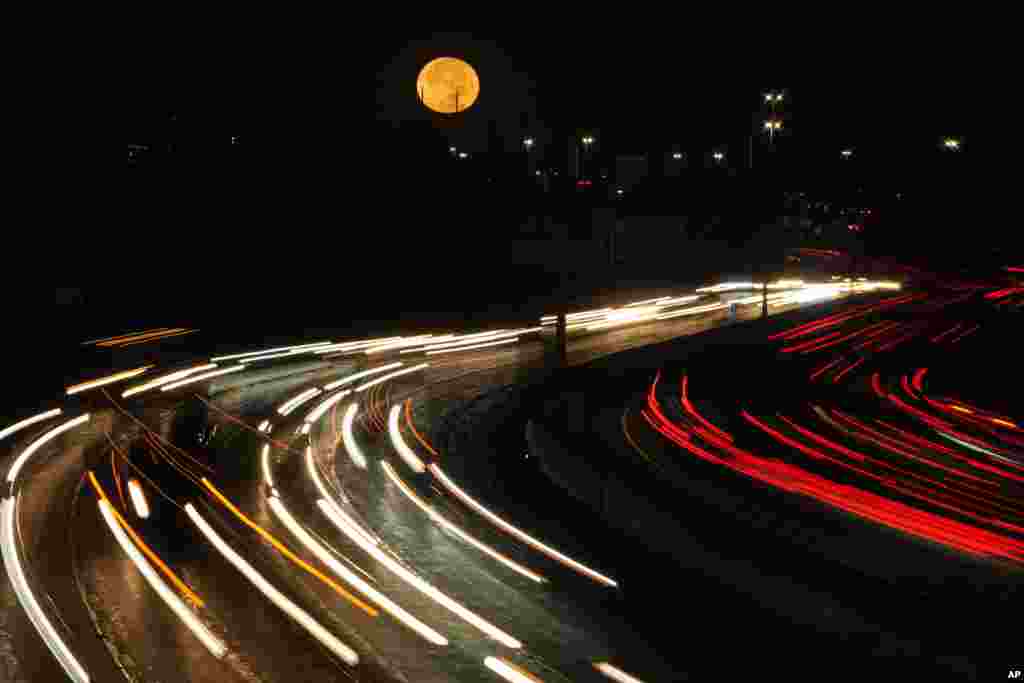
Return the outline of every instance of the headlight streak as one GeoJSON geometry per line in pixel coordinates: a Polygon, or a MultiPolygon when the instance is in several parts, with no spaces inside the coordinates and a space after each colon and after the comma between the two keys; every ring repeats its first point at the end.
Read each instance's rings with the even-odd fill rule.
{"type": "Polygon", "coordinates": [[[353,429],[353,425],[355,417],[358,411],[358,404],[352,403],[347,410],[343,418],[342,425],[342,437],[344,446],[351,459],[356,465],[362,469],[367,469],[367,460],[359,448],[354,436],[353,429]]]}
{"type": "Polygon", "coordinates": [[[7,475],[7,482],[13,485],[16,480],[19,473],[31,456],[47,443],[56,437],[65,432],[90,420],[90,413],[86,413],[56,427],[45,433],[24,449],[11,466],[7,475]]]}
{"type": "Polygon", "coordinates": [[[215,370],[186,378],[182,380],[161,386],[161,391],[170,391],[193,383],[236,372],[246,369],[247,365],[241,364],[226,368],[215,370]]]}
{"type": "Polygon", "coordinates": [[[285,416],[289,415],[292,411],[303,403],[322,393],[318,387],[313,387],[304,391],[285,402],[276,410],[280,415],[285,416]]]}
{"type": "Polygon", "coordinates": [[[89,683],[90,678],[84,667],[75,657],[41,607],[31,589],[18,558],[15,529],[16,517],[16,497],[10,496],[0,502],[0,546],[2,550],[4,564],[16,597],[35,628],[51,652],[74,683],[89,683]]]}
{"type": "Polygon", "coordinates": [[[129,388],[121,394],[122,398],[126,398],[144,391],[164,385],[196,373],[214,369],[218,367],[216,363],[208,363],[183,370],[174,372],[154,379],[146,383],[129,388]]]}
{"type": "Polygon", "coordinates": [[[333,344],[316,349],[312,352],[318,354],[360,350],[372,346],[380,344],[386,344],[403,338],[399,336],[372,340],[366,340],[333,344]]]}
{"type": "Polygon", "coordinates": [[[261,454],[261,463],[265,482],[268,486],[273,487],[274,483],[272,476],[270,467],[269,454],[270,445],[264,443],[261,454]]]}
{"type": "Polygon", "coordinates": [[[594,668],[617,683],[643,683],[643,682],[606,662],[593,662],[594,668]]]}
{"type": "Polygon", "coordinates": [[[55,408],[47,411],[24,419],[0,431],[0,441],[8,436],[32,425],[58,416],[62,414],[61,408],[55,408]]]}
{"type": "Polygon", "coordinates": [[[421,364],[403,369],[377,378],[361,385],[354,389],[355,392],[361,392],[369,388],[399,376],[411,373],[425,368],[429,366],[429,363],[421,363],[421,364]]]}
{"type": "Polygon", "coordinates": [[[358,654],[329,632],[306,612],[275,588],[244,559],[227,544],[196,510],[192,503],[186,503],[185,512],[200,531],[215,548],[273,603],[328,649],[351,667],[355,667],[359,661],[358,654]]]}
{"type": "Polygon", "coordinates": [[[330,391],[334,389],[353,382],[358,379],[376,374],[388,370],[400,367],[404,365],[400,360],[389,364],[368,369],[352,374],[328,384],[323,387],[325,391],[330,391]]]}
{"type": "Polygon", "coordinates": [[[100,499],[98,503],[101,514],[119,544],[151,587],[171,610],[200,641],[215,658],[220,659],[227,653],[227,645],[213,634],[206,626],[160,578],[125,533],[113,515],[111,506],[106,499],[100,499]]]}
{"type": "Polygon", "coordinates": [[[400,432],[399,421],[399,417],[401,409],[401,405],[394,405],[391,409],[388,421],[388,428],[390,439],[394,448],[398,454],[415,473],[422,474],[426,469],[422,461],[405,443],[400,432]]]}
{"type": "Polygon", "coordinates": [[[543,683],[542,681],[531,674],[499,658],[489,656],[484,659],[485,667],[492,671],[511,683],[543,683]]]}
{"type": "Polygon", "coordinates": [[[268,498],[270,507],[281,522],[303,545],[336,574],[401,623],[415,632],[428,641],[439,646],[448,646],[448,639],[410,614],[352,572],[334,557],[299,524],[285,507],[277,496],[268,498]]]}
{"type": "Polygon", "coordinates": [[[354,606],[362,610],[372,617],[377,616],[377,610],[358,599],[330,578],[314,567],[300,558],[271,534],[246,516],[232,503],[218,491],[208,479],[203,478],[202,483],[210,493],[240,521],[255,532],[284,556],[308,573],[321,581],[354,606]]]}
{"type": "Polygon", "coordinates": [[[414,493],[406,483],[402,481],[387,462],[381,460],[381,465],[388,477],[402,492],[411,501],[444,530],[516,572],[537,583],[543,583],[547,580],[538,574],[522,566],[483,543],[479,541],[448,520],[414,493]]]}
{"type": "Polygon", "coordinates": [[[519,648],[523,644],[464,607],[406,568],[375,544],[367,542],[365,535],[356,531],[354,523],[344,518],[324,499],[319,499],[317,503],[323,513],[348,537],[376,560],[412,586],[493,639],[511,648],[519,648]]]}
{"type": "Polygon", "coordinates": [[[144,493],[138,480],[134,479],[129,479],[128,486],[129,494],[138,517],[142,519],[147,519],[150,514],[150,509],[144,493]]]}
{"type": "Polygon", "coordinates": [[[312,424],[318,420],[332,407],[341,401],[345,397],[349,395],[351,391],[346,389],[339,392],[328,398],[319,404],[311,412],[307,414],[304,420],[307,424],[312,424]]]}
{"type": "Polygon", "coordinates": [[[66,390],[66,395],[72,395],[95,388],[115,383],[138,376],[153,367],[153,365],[148,365],[131,370],[120,372],[109,376],[88,381],[67,387],[66,390]]]}
{"type": "Polygon", "coordinates": [[[478,344],[467,346],[427,351],[425,355],[436,355],[454,352],[474,350],[519,342],[519,337],[512,337],[514,338],[504,340],[478,344]]]}
{"type": "Polygon", "coordinates": [[[535,549],[566,566],[598,582],[610,587],[618,587],[617,582],[568,557],[525,533],[494,514],[468,495],[445,475],[438,465],[432,463],[428,468],[433,476],[441,483],[443,487],[492,523],[535,549]]]}
{"type": "MultiPolygon", "coordinates": [[[[312,447],[307,446],[306,451],[306,457],[307,471],[311,479],[324,500],[329,504],[341,520],[349,520],[348,516],[335,501],[321,479],[314,460],[312,447]]],[[[360,525],[352,521],[350,526],[365,542],[375,546],[380,544],[380,540],[366,530],[360,525]]]]}
{"type": "Polygon", "coordinates": [[[255,356],[259,356],[282,351],[287,351],[310,350],[331,345],[331,341],[326,341],[302,345],[279,347],[257,351],[242,353],[211,358],[211,362],[216,362],[239,359],[255,356]]]}

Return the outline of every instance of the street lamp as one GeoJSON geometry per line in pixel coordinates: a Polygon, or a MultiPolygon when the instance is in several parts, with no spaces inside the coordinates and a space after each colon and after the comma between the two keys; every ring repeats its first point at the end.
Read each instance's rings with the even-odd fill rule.
{"type": "Polygon", "coordinates": [[[843,159],[850,159],[853,155],[853,150],[848,148],[847,149],[843,149],[840,153],[843,159]]]}
{"type": "Polygon", "coordinates": [[[683,154],[679,152],[676,152],[672,154],[672,158],[677,161],[682,159],[683,158],[683,154]]]}
{"type": "Polygon", "coordinates": [[[959,150],[961,143],[959,139],[953,138],[946,138],[943,142],[944,147],[949,150],[954,151],[959,150]]]}
{"type": "Polygon", "coordinates": [[[725,154],[719,151],[717,151],[713,153],[713,157],[716,162],[720,162],[724,160],[725,154]]]}
{"type": "Polygon", "coordinates": [[[782,125],[782,121],[777,119],[773,119],[764,122],[764,127],[769,133],[770,141],[773,141],[774,134],[781,129],[782,125]]]}
{"type": "Polygon", "coordinates": [[[765,93],[765,101],[773,105],[774,105],[783,101],[783,93],[765,93]]]}
{"type": "Polygon", "coordinates": [[[535,141],[532,137],[528,137],[523,140],[523,144],[525,148],[529,151],[535,145],[535,141]]]}
{"type": "MultiPolygon", "coordinates": [[[[581,142],[585,150],[589,153],[591,147],[595,141],[594,137],[588,135],[581,138],[581,142]]],[[[578,163],[578,170],[580,177],[583,177],[583,162],[585,158],[578,163]]]]}
{"type": "Polygon", "coordinates": [[[467,159],[469,156],[469,154],[465,152],[462,152],[458,153],[458,158],[461,159],[467,159]]]}

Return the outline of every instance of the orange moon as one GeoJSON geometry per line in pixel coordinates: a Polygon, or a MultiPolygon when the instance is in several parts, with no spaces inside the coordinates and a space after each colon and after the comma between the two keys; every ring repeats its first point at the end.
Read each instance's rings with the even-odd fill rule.
{"type": "Polygon", "coordinates": [[[474,104],[480,94],[480,82],[476,72],[469,64],[459,59],[450,57],[442,57],[433,60],[423,67],[417,80],[417,95],[424,105],[435,112],[447,114],[463,112],[474,104]]]}

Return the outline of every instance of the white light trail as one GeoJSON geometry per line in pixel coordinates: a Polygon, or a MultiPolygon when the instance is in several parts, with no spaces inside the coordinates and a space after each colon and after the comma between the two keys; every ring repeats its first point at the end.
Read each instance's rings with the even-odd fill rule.
{"type": "Polygon", "coordinates": [[[303,435],[308,435],[310,431],[311,427],[311,423],[305,422],[300,428],[300,433],[303,435]]]}
{"type": "Polygon", "coordinates": [[[488,510],[482,505],[467,494],[444,474],[442,470],[435,464],[431,464],[428,469],[440,483],[450,492],[470,507],[500,528],[551,558],[598,582],[611,587],[618,587],[617,582],[603,575],[568,557],[525,533],[488,510]]]}
{"type": "Polygon", "coordinates": [[[359,448],[354,436],[353,429],[353,425],[355,417],[358,411],[358,404],[352,403],[347,410],[343,418],[342,425],[342,436],[345,449],[354,463],[359,467],[363,469],[367,469],[367,460],[359,448]]]}
{"type": "Polygon", "coordinates": [[[62,414],[61,408],[55,408],[50,410],[22,420],[0,431],[0,440],[25,428],[37,423],[53,418],[62,414]]]}
{"type": "Polygon", "coordinates": [[[394,405],[390,412],[388,424],[389,434],[393,446],[400,456],[412,470],[419,474],[425,472],[425,467],[422,461],[405,443],[401,435],[399,425],[400,405],[394,405]]]}
{"type": "MultiPolygon", "coordinates": [[[[348,516],[334,500],[321,479],[314,461],[312,447],[307,446],[306,453],[306,458],[307,470],[316,487],[324,500],[328,502],[341,519],[349,520],[348,516]]],[[[373,535],[363,529],[361,525],[356,524],[354,521],[349,522],[358,534],[368,543],[372,545],[378,545],[381,541],[373,535]]]]}
{"type": "Polygon", "coordinates": [[[207,372],[184,379],[161,387],[161,391],[170,391],[192,383],[198,382],[239,371],[246,369],[247,365],[241,364],[226,368],[207,372]]]}
{"type": "Polygon", "coordinates": [[[352,392],[346,389],[335,394],[322,402],[309,413],[308,413],[304,419],[307,424],[313,423],[320,419],[328,410],[342,400],[346,396],[352,392]]]}
{"type": "Polygon", "coordinates": [[[617,683],[643,683],[642,681],[605,662],[594,662],[594,668],[617,683]]]}
{"type": "Polygon", "coordinates": [[[337,351],[352,351],[364,349],[371,346],[379,344],[386,344],[403,338],[399,336],[372,340],[365,340],[333,344],[329,346],[322,347],[312,352],[319,354],[337,351]]]}
{"type": "Polygon", "coordinates": [[[323,392],[318,387],[312,387],[291,398],[278,407],[277,412],[283,416],[287,416],[296,408],[303,403],[323,392]]]}
{"type": "Polygon", "coordinates": [[[370,376],[388,370],[404,366],[400,360],[392,363],[358,372],[328,384],[324,385],[324,389],[329,391],[367,376],[370,376]]]}
{"type": "Polygon", "coordinates": [[[262,432],[266,431],[264,430],[270,425],[269,420],[264,419],[258,426],[258,431],[262,432]]]}
{"type": "Polygon", "coordinates": [[[330,345],[334,342],[326,341],[302,345],[279,347],[237,354],[210,358],[214,362],[244,358],[252,356],[258,356],[283,351],[309,350],[330,345]]]}
{"type": "Polygon", "coordinates": [[[689,308],[658,315],[655,319],[664,320],[679,317],[692,315],[719,310],[726,308],[726,304],[722,303],[713,303],[689,308]]]}
{"type": "Polygon", "coordinates": [[[126,398],[131,396],[175,381],[186,377],[195,373],[210,370],[218,367],[216,363],[208,363],[168,374],[154,379],[143,384],[131,387],[122,393],[122,397],[126,398]]]}
{"type": "Polygon", "coordinates": [[[265,481],[268,486],[273,487],[274,485],[273,479],[271,474],[269,458],[269,454],[270,444],[264,444],[261,455],[261,462],[265,481]]]}
{"type": "Polygon", "coordinates": [[[89,683],[90,678],[84,667],[75,657],[39,604],[29,585],[18,557],[15,529],[16,517],[16,498],[9,497],[0,502],[0,544],[7,573],[11,580],[11,585],[19,602],[35,628],[51,652],[74,683],[89,683]]]}
{"type": "Polygon", "coordinates": [[[247,357],[242,360],[246,363],[249,363],[288,357],[293,357],[312,352],[314,350],[305,350],[301,349],[291,351],[266,355],[247,357]]]}
{"type": "Polygon", "coordinates": [[[364,353],[367,355],[397,349],[404,347],[421,343],[425,343],[433,337],[432,333],[413,337],[403,338],[392,343],[375,346],[365,349],[364,353]]]}
{"type": "Polygon", "coordinates": [[[695,289],[696,293],[712,293],[748,289],[752,289],[761,287],[760,283],[748,282],[737,282],[733,283],[721,283],[707,287],[695,289]]]}
{"type": "Polygon", "coordinates": [[[399,376],[411,373],[425,368],[429,366],[428,362],[419,364],[419,365],[403,369],[377,378],[361,385],[355,388],[354,392],[360,392],[371,387],[399,376]]]}
{"type": "Polygon", "coordinates": [[[443,529],[512,570],[538,583],[542,583],[546,581],[543,577],[515,562],[473,537],[451,522],[415,494],[406,483],[402,481],[387,462],[381,461],[382,467],[389,478],[402,492],[409,499],[429,517],[443,529]]]}
{"type": "Polygon", "coordinates": [[[144,493],[138,480],[131,478],[128,483],[129,494],[138,517],[142,519],[147,519],[150,514],[150,509],[144,493]]]}
{"type": "Polygon", "coordinates": [[[13,485],[20,471],[31,456],[36,452],[44,445],[60,434],[86,422],[90,419],[90,415],[87,413],[64,423],[52,429],[41,436],[24,449],[9,469],[7,477],[7,481],[13,485]]]}
{"type": "Polygon", "coordinates": [[[119,544],[135,565],[147,582],[171,610],[201,642],[215,658],[221,659],[227,652],[227,645],[213,634],[207,627],[181,599],[157,574],[150,564],[127,535],[115,518],[107,501],[100,499],[98,503],[102,516],[119,544]]]}
{"type": "Polygon", "coordinates": [[[519,669],[499,658],[493,657],[486,657],[484,663],[487,668],[511,683],[543,683],[539,679],[519,669]]]}
{"type": "Polygon", "coordinates": [[[191,502],[184,507],[186,512],[192,521],[214,547],[272,602],[328,649],[353,668],[359,661],[358,654],[342,642],[272,585],[245,560],[227,544],[196,510],[191,502]]]}
{"type": "Polygon", "coordinates": [[[626,304],[627,308],[631,307],[651,305],[656,304],[660,305],[667,300],[671,298],[667,296],[626,304]]]}
{"type": "Polygon", "coordinates": [[[342,564],[321,544],[312,537],[294,518],[277,497],[271,497],[268,502],[272,510],[285,527],[312,553],[338,576],[403,624],[433,644],[441,646],[448,646],[448,639],[413,616],[363,580],[342,564]]]}
{"type": "Polygon", "coordinates": [[[514,343],[519,341],[519,337],[512,337],[514,338],[466,346],[429,351],[426,352],[426,355],[434,355],[455,352],[473,350],[479,349],[514,343]]]}
{"type": "Polygon", "coordinates": [[[92,380],[71,386],[66,388],[66,395],[72,395],[95,388],[115,383],[138,376],[153,367],[153,365],[148,365],[138,368],[118,373],[102,378],[92,380]]]}
{"type": "Polygon", "coordinates": [[[412,586],[493,639],[511,648],[519,648],[523,644],[464,607],[400,564],[390,555],[386,553],[377,545],[367,542],[365,536],[355,531],[353,523],[342,516],[324,499],[319,499],[317,503],[323,513],[347,536],[375,559],[412,586]]]}

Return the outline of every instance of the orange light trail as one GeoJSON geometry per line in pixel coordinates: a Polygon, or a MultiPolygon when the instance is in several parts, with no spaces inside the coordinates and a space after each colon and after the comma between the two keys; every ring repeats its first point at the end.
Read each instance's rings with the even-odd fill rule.
{"type": "MultiPolygon", "coordinates": [[[[175,586],[188,600],[198,607],[203,607],[206,603],[168,567],[142,540],[113,505],[110,505],[110,511],[140,549],[175,586]]],[[[93,472],[89,471],[88,476],[100,500],[110,500],[96,478],[93,472]]]]}
{"type": "Polygon", "coordinates": [[[204,477],[201,481],[214,497],[236,516],[242,522],[257,533],[287,558],[331,588],[342,597],[371,616],[378,617],[378,611],[347,591],[333,580],[300,558],[268,532],[250,519],[217,490],[209,480],[204,477]]]}

